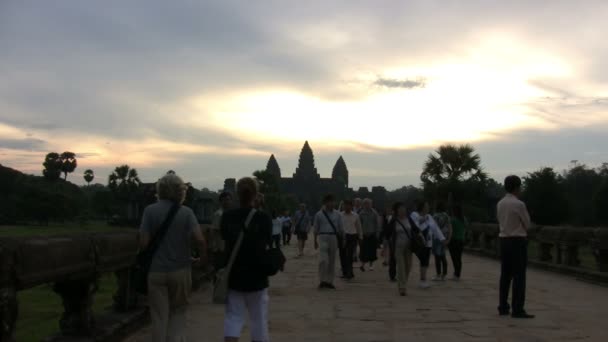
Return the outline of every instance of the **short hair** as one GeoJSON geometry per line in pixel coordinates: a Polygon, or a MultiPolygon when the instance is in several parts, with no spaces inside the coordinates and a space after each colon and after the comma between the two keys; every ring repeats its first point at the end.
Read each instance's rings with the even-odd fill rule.
{"type": "Polygon", "coordinates": [[[343,205],[347,205],[351,206],[353,205],[353,201],[349,199],[345,199],[343,202],[343,205]]]}
{"type": "Polygon", "coordinates": [[[184,198],[186,191],[186,186],[183,180],[178,176],[174,173],[169,173],[164,176],[158,180],[156,184],[156,188],[157,194],[159,199],[164,200],[169,200],[175,202],[181,202],[184,198]]]}
{"type": "Polygon", "coordinates": [[[256,180],[250,177],[244,177],[239,180],[236,185],[237,191],[238,196],[241,203],[248,203],[254,200],[258,193],[258,184],[256,180]]]}
{"type": "Polygon", "coordinates": [[[396,216],[399,209],[399,208],[403,207],[407,208],[404,202],[397,202],[393,204],[393,212],[396,216]]]}
{"type": "Polygon", "coordinates": [[[232,194],[229,192],[225,192],[227,191],[223,192],[219,195],[219,200],[221,201],[227,198],[232,198],[232,194]]]}
{"type": "Polygon", "coordinates": [[[334,198],[333,194],[328,194],[323,197],[323,204],[329,203],[330,202],[335,201],[335,196],[334,198]]]}
{"type": "Polygon", "coordinates": [[[521,179],[518,176],[514,175],[510,175],[505,178],[504,185],[505,190],[509,193],[512,193],[521,188],[522,183],[521,179]]]}

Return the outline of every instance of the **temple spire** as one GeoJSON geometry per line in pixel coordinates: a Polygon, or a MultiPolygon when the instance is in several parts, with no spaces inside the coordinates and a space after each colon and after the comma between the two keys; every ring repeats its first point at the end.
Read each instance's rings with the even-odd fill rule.
{"type": "Polygon", "coordinates": [[[345,162],[342,156],[340,156],[335,165],[332,172],[332,179],[336,181],[338,181],[342,183],[346,186],[348,186],[349,173],[345,162]]]}
{"type": "Polygon", "coordinates": [[[270,174],[271,174],[276,178],[281,178],[281,171],[278,163],[274,155],[275,154],[272,154],[269,159],[266,167],[266,171],[270,174]]]}
{"type": "Polygon", "coordinates": [[[321,178],[317,171],[315,167],[314,156],[313,152],[307,140],[302,149],[300,154],[298,166],[294,175],[294,178],[303,178],[308,179],[321,178]]]}

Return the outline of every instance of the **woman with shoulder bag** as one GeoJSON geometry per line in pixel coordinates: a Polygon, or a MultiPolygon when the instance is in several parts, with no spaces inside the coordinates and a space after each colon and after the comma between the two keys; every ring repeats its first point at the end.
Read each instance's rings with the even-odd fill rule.
{"type": "Polygon", "coordinates": [[[396,260],[397,281],[399,294],[402,296],[407,296],[407,283],[411,269],[412,261],[412,240],[414,237],[415,231],[410,224],[406,205],[400,201],[394,204],[393,210],[395,214],[390,223],[390,239],[391,247],[394,251],[394,255],[396,260]]]}
{"type": "Polygon", "coordinates": [[[246,228],[245,223],[253,210],[258,193],[258,186],[255,179],[247,177],[239,180],[237,184],[237,194],[241,207],[225,213],[221,223],[221,233],[226,243],[226,255],[231,255],[241,233],[244,228],[244,236],[228,277],[228,292],[225,310],[224,329],[225,342],[235,342],[239,340],[245,321],[245,315],[249,314],[251,337],[252,341],[265,342],[269,340],[268,325],[268,308],[269,298],[268,294],[269,280],[269,274],[266,259],[268,247],[272,244],[272,221],[269,215],[260,211],[254,212],[246,228]]]}

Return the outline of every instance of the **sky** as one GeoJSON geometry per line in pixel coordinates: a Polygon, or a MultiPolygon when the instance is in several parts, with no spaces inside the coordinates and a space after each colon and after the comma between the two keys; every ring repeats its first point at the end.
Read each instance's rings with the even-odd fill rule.
{"type": "Polygon", "coordinates": [[[327,178],[340,154],[349,167],[351,187],[383,185],[389,189],[420,184],[420,173],[427,155],[443,143],[471,143],[481,156],[485,171],[498,180],[511,173],[522,175],[545,166],[567,169],[573,159],[594,167],[608,161],[608,46],[605,35],[608,30],[608,2],[602,1],[262,1],[67,1],[0,0],[0,164],[39,176],[46,152],[75,151],[79,167],[68,179],[83,184],[82,173],[89,168],[96,172],[96,182],[105,183],[114,166],[126,164],[137,169],[143,182],[153,182],[171,168],[199,188],[221,189],[224,178],[245,176],[265,167],[268,157],[274,152],[284,176],[294,173],[299,154],[305,139],[311,143],[320,175],[327,178]]]}

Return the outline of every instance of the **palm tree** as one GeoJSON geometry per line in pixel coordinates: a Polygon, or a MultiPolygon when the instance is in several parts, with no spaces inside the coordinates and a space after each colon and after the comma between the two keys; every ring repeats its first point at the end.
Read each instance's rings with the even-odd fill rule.
{"type": "Polygon", "coordinates": [[[62,153],[60,157],[61,163],[61,170],[64,174],[64,180],[67,180],[67,177],[68,173],[71,173],[76,169],[77,165],[77,161],[75,153],[67,151],[62,153]]]}
{"type": "Polygon", "coordinates": [[[55,152],[52,152],[47,154],[43,163],[44,168],[43,171],[43,176],[49,180],[54,181],[60,178],[61,172],[61,167],[62,163],[59,154],[55,152]]]}
{"type": "Polygon", "coordinates": [[[452,201],[455,194],[461,195],[466,188],[475,188],[475,184],[479,185],[483,185],[488,178],[488,176],[481,166],[481,159],[472,146],[467,144],[458,146],[449,144],[440,146],[434,153],[429,154],[428,158],[424,165],[423,171],[421,177],[426,193],[438,199],[447,196],[448,203],[452,201]]]}
{"type": "Polygon", "coordinates": [[[469,180],[485,181],[488,177],[481,166],[481,158],[475,151],[473,147],[467,144],[459,146],[448,144],[439,147],[435,154],[431,153],[425,163],[421,178],[424,183],[441,183],[446,181],[453,182],[459,182],[469,180]]]}
{"type": "Polygon", "coordinates": [[[127,165],[122,165],[117,167],[109,176],[108,181],[108,187],[114,192],[121,197],[126,198],[133,191],[138,188],[141,183],[136,170],[131,168],[127,165]]]}
{"type": "Polygon", "coordinates": [[[93,170],[89,169],[86,169],[84,173],[84,179],[87,183],[87,186],[91,185],[90,184],[94,179],[95,178],[93,170]]]}

